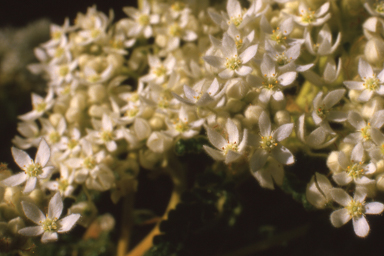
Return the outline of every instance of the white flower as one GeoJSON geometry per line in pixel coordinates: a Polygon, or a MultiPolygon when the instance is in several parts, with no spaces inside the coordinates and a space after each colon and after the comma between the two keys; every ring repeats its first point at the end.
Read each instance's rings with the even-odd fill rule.
{"type": "Polygon", "coordinates": [[[148,1],[143,1],[142,4],[142,9],[141,11],[136,9],[137,8],[129,7],[124,7],[123,10],[128,16],[135,20],[135,21],[130,29],[129,28],[128,36],[133,37],[137,37],[142,34],[143,34],[145,38],[150,38],[153,34],[153,30],[151,26],[152,25],[159,23],[160,19],[159,15],[157,14],[150,14],[151,10],[150,3],[149,5],[148,1]]]}
{"type": "Polygon", "coordinates": [[[34,93],[31,94],[32,104],[33,110],[25,114],[18,116],[18,118],[24,121],[32,121],[42,116],[47,111],[51,109],[54,103],[54,94],[52,89],[49,89],[49,90],[45,98],[42,97],[34,93]]]}
{"type": "Polygon", "coordinates": [[[384,1],[372,0],[367,0],[369,1],[365,1],[364,6],[369,13],[370,15],[375,16],[384,16],[384,1]]]}
{"type": "Polygon", "coordinates": [[[264,167],[260,169],[253,173],[253,176],[256,178],[260,185],[262,187],[270,189],[274,189],[274,181],[280,187],[283,183],[284,173],[284,169],[282,165],[278,162],[272,158],[269,158],[264,167]]]}
{"type": "Polygon", "coordinates": [[[76,188],[74,182],[73,184],[75,171],[69,169],[66,165],[60,163],[60,178],[55,181],[49,181],[45,183],[45,185],[49,190],[53,191],[57,191],[59,192],[61,196],[67,197],[71,196],[75,189],[76,188]]]}
{"type": "Polygon", "coordinates": [[[255,151],[250,160],[250,167],[252,172],[256,172],[265,166],[269,155],[271,156],[280,163],[287,165],[293,164],[295,160],[293,155],[288,149],[281,145],[281,141],[289,137],[295,124],[291,123],[282,125],[278,128],[272,132],[270,119],[267,113],[265,111],[261,113],[259,120],[259,124],[261,140],[259,145],[259,149],[255,151]]]}
{"type": "Polygon", "coordinates": [[[16,148],[12,146],[12,154],[16,164],[25,172],[23,173],[16,174],[2,181],[1,180],[1,184],[8,186],[16,186],[25,182],[26,184],[23,192],[28,193],[32,191],[35,187],[38,179],[46,179],[51,172],[52,167],[46,165],[50,158],[50,149],[48,145],[44,139],[41,139],[35,158],[33,161],[26,152],[16,148]]]}
{"type": "Polygon", "coordinates": [[[193,121],[190,120],[191,118],[186,108],[182,106],[179,111],[178,118],[177,117],[175,121],[169,120],[171,119],[166,119],[166,123],[169,129],[166,134],[170,134],[173,138],[179,135],[184,138],[191,138],[199,133],[200,129],[200,127],[204,124],[205,120],[206,119],[200,119],[193,121]]]}
{"type": "Polygon", "coordinates": [[[183,88],[184,89],[184,93],[185,99],[172,91],[172,95],[179,101],[188,105],[206,106],[220,99],[224,95],[227,84],[227,82],[220,92],[220,86],[216,78],[215,78],[208,88],[205,78],[197,83],[191,88],[185,84],[183,88]]]}
{"type": "Polygon", "coordinates": [[[310,26],[319,26],[325,23],[325,22],[331,18],[331,14],[326,12],[328,12],[330,5],[329,1],[325,3],[316,11],[312,11],[311,8],[308,8],[304,1],[301,1],[298,9],[299,15],[300,16],[293,16],[294,21],[298,24],[305,27],[310,26]]]}
{"type": "Polygon", "coordinates": [[[247,64],[255,55],[256,55],[258,44],[250,46],[238,55],[238,50],[235,41],[225,32],[223,39],[221,50],[223,57],[213,56],[206,56],[202,58],[210,65],[214,67],[219,69],[219,77],[224,79],[228,79],[232,77],[235,73],[240,76],[246,76],[252,72],[252,68],[243,64],[247,64]]]}
{"type": "Polygon", "coordinates": [[[176,59],[171,55],[169,55],[163,62],[156,56],[148,54],[148,63],[150,67],[150,71],[148,75],[143,76],[140,80],[144,82],[152,82],[158,85],[162,84],[166,79],[172,72],[176,64],[176,59]]]}
{"type": "Polygon", "coordinates": [[[321,209],[325,208],[328,203],[332,201],[332,196],[331,198],[330,192],[333,187],[332,185],[326,176],[318,173],[316,172],[312,177],[306,188],[306,197],[309,202],[316,207],[316,208],[321,209]]]}
{"type": "Polygon", "coordinates": [[[302,73],[307,80],[313,84],[321,87],[322,86],[326,86],[335,82],[339,76],[341,71],[342,65],[342,61],[340,57],[338,61],[338,66],[336,66],[336,64],[333,58],[328,58],[324,69],[323,76],[321,77],[315,72],[311,70],[308,70],[302,73]]]}
{"type": "Polygon", "coordinates": [[[361,237],[365,237],[368,235],[370,228],[365,217],[366,214],[380,214],[384,211],[384,206],[382,203],[376,202],[365,203],[366,191],[362,189],[356,189],[355,193],[353,198],[342,189],[338,188],[333,188],[330,193],[334,201],[345,207],[335,211],[331,214],[330,218],[332,225],[336,227],[340,227],[352,219],[353,225],[354,230],[357,236],[361,237]]]}
{"type": "Polygon", "coordinates": [[[356,81],[344,81],[344,85],[348,88],[352,90],[363,90],[358,98],[359,101],[365,102],[369,100],[374,94],[384,95],[384,69],[376,76],[376,74],[368,63],[360,58],[358,66],[358,72],[360,76],[363,81],[362,82],[356,81]]]}
{"type": "Polygon", "coordinates": [[[234,122],[228,117],[226,124],[226,136],[224,137],[218,132],[212,129],[207,129],[208,138],[212,145],[218,149],[214,149],[205,145],[203,147],[206,152],[214,159],[218,161],[223,161],[228,164],[237,160],[241,157],[246,145],[247,145],[248,133],[247,129],[244,129],[242,138],[240,138],[240,134],[238,129],[234,122]]]}
{"type": "Polygon", "coordinates": [[[331,91],[323,98],[323,92],[318,93],[313,101],[314,111],[313,109],[312,116],[313,120],[317,126],[320,126],[330,134],[336,134],[330,127],[328,122],[343,122],[347,120],[347,113],[340,111],[335,111],[330,109],[341,100],[345,93],[345,89],[339,89],[331,91]]]}
{"type": "Polygon", "coordinates": [[[263,78],[255,77],[251,77],[256,79],[255,83],[255,87],[256,86],[261,88],[261,92],[259,96],[259,100],[265,103],[269,102],[272,95],[274,100],[278,101],[282,101],[284,99],[284,95],[282,89],[290,85],[295,81],[297,73],[293,71],[283,73],[279,75],[276,71],[275,63],[266,53],[264,55],[262,63],[260,67],[263,78]]]}
{"type": "Polygon", "coordinates": [[[94,120],[93,124],[96,131],[91,130],[87,129],[90,140],[91,141],[96,142],[94,143],[102,145],[104,144],[109,152],[113,152],[117,149],[117,145],[115,141],[116,140],[120,138],[119,134],[115,131],[113,122],[112,121],[111,117],[107,114],[104,113],[102,117],[101,124],[100,121],[94,120]]]}
{"type": "Polygon", "coordinates": [[[332,46],[332,34],[328,24],[325,24],[320,31],[317,36],[317,40],[315,45],[313,42],[309,31],[306,32],[305,37],[305,44],[307,48],[308,51],[313,55],[317,55],[321,56],[330,55],[334,53],[341,42],[341,32],[339,32],[339,33],[336,40],[334,44],[332,46]]]}
{"type": "Polygon", "coordinates": [[[375,181],[366,177],[366,175],[372,175],[376,170],[376,166],[372,163],[368,164],[364,164],[362,161],[364,154],[364,148],[362,144],[363,143],[359,143],[353,148],[350,159],[349,161],[343,151],[340,151],[338,157],[338,162],[343,171],[339,173],[335,173],[333,176],[334,181],[339,185],[344,186],[348,184],[352,181],[359,185],[366,185],[375,181]]]}
{"type": "Polygon", "coordinates": [[[368,122],[363,119],[360,114],[354,111],[350,111],[348,115],[348,120],[351,125],[356,129],[356,132],[350,134],[344,138],[344,142],[352,144],[356,144],[359,142],[363,143],[365,149],[369,149],[372,145],[371,135],[371,129],[374,128],[380,129],[384,123],[384,109],[376,112],[368,122]]]}
{"type": "Polygon", "coordinates": [[[45,216],[43,213],[37,206],[31,203],[23,201],[21,202],[23,210],[27,218],[39,226],[27,227],[19,230],[18,233],[25,236],[38,236],[42,234],[41,240],[43,243],[52,242],[58,240],[58,233],[64,233],[70,231],[81,216],[80,214],[71,214],[61,219],[59,219],[62,213],[63,207],[63,203],[61,198],[60,193],[56,193],[51,199],[48,208],[48,212],[45,216]]]}

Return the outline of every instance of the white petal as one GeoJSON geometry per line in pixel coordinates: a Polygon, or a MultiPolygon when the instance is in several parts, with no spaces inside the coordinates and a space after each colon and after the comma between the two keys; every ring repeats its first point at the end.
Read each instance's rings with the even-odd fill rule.
{"type": "Polygon", "coordinates": [[[341,205],[345,207],[348,206],[349,202],[350,202],[353,200],[351,196],[344,190],[340,188],[334,188],[330,190],[330,193],[334,201],[335,201],[341,205]]]}
{"type": "Polygon", "coordinates": [[[44,243],[52,242],[58,240],[58,234],[55,232],[44,232],[44,233],[41,239],[41,242],[44,243]]]}
{"type": "Polygon", "coordinates": [[[29,178],[28,178],[24,189],[23,192],[24,193],[28,193],[35,189],[36,184],[37,180],[37,178],[35,177],[31,177],[29,178]]]}
{"type": "Polygon", "coordinates": [[[224,79],[228,79],[232,77],[233,77],[233,76],[235,72],[232,70],[228,69],[224,69],[223,71],[218,74],[219,77],[224,79]]]}
{"type": "Polygon", "coordinates": [[[50,149],[47,143],[43,138],[40,142],[36,155],[35,160],[36,163],[40,163],[42,166],[43,167],[46,165],[50,158],[50,149]]]}
{"type": "Polygon", "coordinates": [[[377,202],[370,202],[372,203],[367,203],[365,206],[365,214],[381,214],[384,210],[384,204],[377,202]]]}
{"type": "Polygon", "coordinates": [[[330,92],[324,97],[323,102],[323,103],[327,109],[329,109],[334,106],[337,102],[339,102],[345,93],[347,91],[344,89],[337,89],[339,90],[334,90],[330,92]]]}
{"type": "Polygon", "coordinates": [[[262,187],[270,189],[274,189],[274,186],[272,177],[270,173],[267,169],[262,169],[258,171],[257,171],[252,175],[256,178],[260,185],[262,187]]]}
{"type": "Polygon", "coordinates": [[[66,232],[72,229],[75,224],[81,216],[80,214],[70,214],[70,215],[58,221],[58,223],[60,227],[58,231],[58,233],[66,232]]]}
{"type": "Polygon", "coordinates": [[[48,210],[48,218],[52,219],[55,218],[59,219],[63,209],[63,202],[59,192],[57,192],[51,199],[49,203],[48,210]]]}
{"type": "Polygon", "coordinates": [[[263,168],[267,160],[268,156],[268,152],[262,149],[258,149],[252,156],[250,160],[250,168],[252,172],[255,172],[263,168]]]}
{"type": "Polygon", "coordinates": [[[29,227],[23,228],[18,231],[19,234],[26,236],[37,236],[41,235],[44,231],[45,230],[41,227],[43,226],[36,226],[32,227],[29,227]]]}
{"type": "Polygon", "coordinates": [[[361,94],[359,95],[358,100],[358,101],[365,102],[366,102],[371,99],[371,98],[374,93],[373,91],[369,90],[363,90],[361,94]]]}
{"type": "Polygon", "coordinates": [[[205,145],[203,145],[204,150],[215,160],[220,161],[224,161],[225,159],[225,157],[222,152],[212,148],[205,145]]]}
{"type": "Polygon", "coordinates": [[[364,155],[364,148],[362,144],[363,143],[358,143],[353,149],[351,155],[351,160],[355,161],[356,162],[361,162],[364,155]]]}
{"type": "Polygon", "coordinates": [[[111,140],[113,141],[110,141],[106,142],[106,147],[109,152],[113,152],[117,149],[117,145],[115,141],[111,140]]]}
{"type": "Polygon", "coordinates": [[[294,125],[293,123],[288,123],[290,124],[286,124],[282,125],[277,129],[275,131],[273,135],[273,136],[277,141],[281,141],[287,138],[292,132],[294,125]]]}
{"type": "Polygon", "coordinates": [[[342,122],[346,121],[348,116],[347,113],[340,111],[330,111],[327,116],[327,119],[332,122],[342,122]]]}
{"type": "Polygon", "coordinates": [[[233,121],[229,118],[228,118],[226,123],[226,127],[228,135],[229,143],[234,143],[235,141],[238,145],[239,143],[239,132],[237,127],[233,121]]]}
{"type": "Polygon", "coordinates": [[[333,180],[339,185],[341,186],[345,186],[351,182],[352,182],[353,179],[349,176],[348,175],[346,172],[339,172],[341,173],[337,173],[332,176],[333,180]]]}
{"type": "Polygon", "coordinates": [[[235,73],[239,75],[240,76],[245,76],[251,73],[252,72],[252,68],[248,66],[241,66],[241,67],[235,70],[235,73]]]}
{"type": "Polygon", "coordinates": [[[220,150],[227,145],[227,141],[221,135],[221,134],[212,129],[208,129],[207,132],[208,138],[209,140],[212,144],[214,146],[218,149],[220,149],[220,150]]]}
{"type": "Polygon", "coordinates": [[[28,166],[28,165],[32,163],[32,160],[26,152],[21,150],[14,147],[11,148],[13,149],[11,149],[13,157],[16,163],[19,167],[23,169],[28,166]]]}
{"type": "Polygon", "coordinates": [[[225,157],[225,164],[228,164],[235,161],[241,157],[242,155],[239,153],[235,152],[231,150],[230,149],[225,157]]]}
{"type": "Polygon", "coordinates": [[[272,153],[275,159],[279,162],[285,165],[289,165],[294,163],[294,157],[292,153],[286,148],[284,146],[278,145],[272,151],[272,153]]]}
{"type": "Polygon", "coordinates": [[[204,56],[203,59],[205,61],[210,65],[217,68],[224,68],[225,59],[220,57],[214,56],[204,56]]]}
{"type": "Polygon", "coordinates": [[[359,60],[358,67],[358,72],[360,76],[362,79],[370,77],[374,74],[372,68],[367,62],[360,58],[359,60]]]}
{"type": "Polygon", "coordinates": [[[2,185],[11,187],[16,186],[24,182],[25,182],[28,177],[28,175],[23,172],[16,174],[11,176],[6,179],[2,180],[1,183],[2,185]]]}
{"type": "Polygon", "coordinates": [[[279,102],[280,101],[284,100],[284,94],[280,91],[275,91],[272,95],[272,96],[274,100],[279,102]]]}
{"type": "Polygon", "coordinates": [[[271,124],[270,119],[268,115],[265,111],[263,111],[260,116],[259,119],[259,124],[260,132],[262,136],[270,136],[271,132],[271,124]]]}
{"type": "Polygon", "coordinates": [[[365,217],[361,216],[360,218],[354,218],[352,219],[353,223],[354,230],[356,235],[360,237],[366,237],[368,234],[370,230],[370,228],[367,221],[366,221],[365,217]]]}
{"type": "Polygon", "coordinates": [[[345,81],[343,82],[346,87],[353,90],[363,90],[365,88],[363,84],[363,82],[353,81],[345,81]]]}
{"type": "Polygon", "coordinates": [[[253,45],[249,47],[248,47],[245,51],[241,53],[239,57],[241,58],[243,64],[245,64],[253,58],[256,54],[258,47],[258,45],[253,45]]]}
{"type": "Polygon", "coordinates": [[[31,203],[23,201],[22,200],[21,204],[24,212],[27,218],[31,220],[35,223],[39,225],[40,225],[40,221],[44,221],[45,220],[45,216],[41,210],[35,205],[31,203]]]}
{"type": "Polygon", "coordinates": [[[354,111],[351,111],[348,116],[348,120],[353,127],[355,128],[359,131],[366,126],[366,122],[364,120],[361,116],[361,115],[354,111]]]}
{"type": "Polygon", "coordinates": [[[296,78],[297,73],[295,72],[287,72],[283,74],[278,77],[279,82],[282,86],[286,86],[292,84],[293,82],[296,78]]]}
{"type": "Polygon", "coordinates": [[[234,40],[226,33],[224,33],[222,44],[223,45],[222,49],[224,56],[230,58],[237,54],[237,48],[234,40]]]}
{"type": "Polygon", "coordinates": [[[349,214],[347,209],[343,208],[344,209],[340,209],[333,212],[332,213],[330,217],[331,222],[333,226],[337,227],[341,227],[342,226],[346,223],[351,219],[351,216],[349,214]]]}

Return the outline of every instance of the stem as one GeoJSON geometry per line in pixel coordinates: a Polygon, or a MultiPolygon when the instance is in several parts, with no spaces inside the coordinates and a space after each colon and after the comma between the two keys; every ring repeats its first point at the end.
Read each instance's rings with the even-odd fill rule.
{"type": "Polygon", "coordinates": [[[181,166],[180,162],[174,157],[171,159],[169,159],[169,165],[173,165],[167,169],[171,176],[174,186],[167,208],[161,219],[147,236],[134,248],[125,256],[137,256],[142,255],[151,248],[153,244],[153,240],[154,236],[158,235],[161,233],[159,228],[161,221],[166,220],[168,215],[169,211],[175,208],[178,203],[180,202],[180,198],[182,193],[185,189],[186,185],[186,181],[183,168],[181,166]]]}
{"type": "Polygon", "coordinates": [[[131,234],[131,230],[133,225],[133,218],[134,196],[134,190],[132,184],[129,184],[128,192],[126,196],[124,197],[123,206],[122,224],[122,228],[119,240],[118,239],[117,250],[117,256],[124,256],[126,253],[129,247],[130,238],[131,234]]]}

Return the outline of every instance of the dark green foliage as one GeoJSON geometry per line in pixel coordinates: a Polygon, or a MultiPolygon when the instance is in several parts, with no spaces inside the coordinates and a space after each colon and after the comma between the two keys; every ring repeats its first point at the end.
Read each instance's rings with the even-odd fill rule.
{"type": "Polygon", "coordinates": [[[146,256],[173,255],[177,256],[192,255],[213,255],[224,247],[222,243],[226,238],[230,236],[231,229],[241,211],[241,206],[234,192],[234,184],[227,180],[224,172],[216,174],[211,171],[207,171],[198,177],[194,188],[182,195],[182,201],[177,205],[176,209],[169,212],[168,220],[161,222],[160,229],[164,234],[154,237],[154,246],[147,252],[146,256]]]}
{"type": "Polygon", "coordinates": [[[176,142],[175,147],[175,153],[179,156],[184,156],[184,155],[193,153],[194,154],[198,154],[202,152],[203,150],[203,145],[209,144],[209,143],[208,139],[204,136],[199,136],[189,139],[180,139],[176,142]]]}

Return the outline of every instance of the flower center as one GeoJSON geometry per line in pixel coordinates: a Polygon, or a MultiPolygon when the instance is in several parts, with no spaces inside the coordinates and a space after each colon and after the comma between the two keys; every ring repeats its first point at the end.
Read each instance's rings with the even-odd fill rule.
{"type": "Polygon", "coordinates": [[[116,40],[110,40],[110,44],[112,48],[116,49],[120,49],[124,48],[124,45],[122,41],[120,40],[114,39],[116,40]]]}
{"type": "Polygon", "coordinates": [[[365,211],[365,206],[364,208],[365,201],[361,202],[357,200],[353,200],[348,203],[348,206],[345,207],[348,211],[351,217],[355,217],[357,218],[363,215],[364,215],[365,211]]]}
{"type": "Polygon", "coordinates": [[[78,143],[75,139],[72,139],[68,141],[67,145],[69,149],[72,149],[76,147],[78,143]]]}
{"type": "Polygon", "coordinates": [[[169,34],[172,36],[177,37],[181,37],[182,35],[182,30],[178,24],[176,23],[172,24],[169,28],[169,34]]]}
{"type": "Polygon", "coordinates": [[[58,226],[56,222],[57,222],[57,218],[52,219],[48,218],[47,218],[43,221],[41,221],[40,225],[41,225],[44,231],[49,231],[47,232],[56,231],[58,228],[58,226]]]}
{"type": "Polygon", "coordinates": [[[377,78],[375,74],[374,73],[373,77],[370,77],[366,79],[367,78],[364,78],[365,80],[363,84],[364,87],[368,90],[374,91],[378,90],[379,86],[380,86],[380,82],[378,78],[377,78]]]}
{"type": "Polygon", "coordinates": [[[146,26],[150,24],[150,20],[148,15],[144,14],[140,15],[138,19],[138,23],[143,26],[146,26]]]}
{"type": "Polygon", "coordinates": [[[132,109],[128,109],[125,113],[125,116],[132,117],[136,116],[139,111],[137,108],[130,108],[132,109]]]}
{"type": "Polygon", "coordinates": [[[33,106],[36,111],[39,112],[43,112],[46,108],[46,104],[45,102],[41,102],[39,103],[38,103],[33,106]]]}
{"type": "Polygon", "coordinates": [[[374,5],[376,12],[381,13],[383,13],[384,11],[384,2],[382,1],[378,2],[380,3],[375,3],[374,5]]]}
{"type": "Polygon", "coordinates": [[[183,10],[185,7],[186,6],[185,3],[179,2],[175,2],[171,7],[173,11],[179,12],[183,10]]]}
{"type": "Polygon", "coordinates": [[[91,32],[91,37],[93,38],[97,38],[101,33],[102,32],[98,29],[93,29],[91,32]]]}
{"type": "Polygon", "coordinates": [[[32,163],[27,166],[25,170],[25,173],[30,177],[36,177],[41,174],[43,173],[42,167],[40,163],[34,163],[32,160],[32,163]]]}
{"type": "Polygon", "coordinates": [[[58,188],[60,192],[64,193],[66,189],[69,185],[68,180],[58,180],[58,188]]]}
{"type": "Polygon", "coordinates": [[[51,33],[51,38],[55,40],[59,40],[60,39],[62,35],[61,31],[56,31],[51,33]]]}
{"type": "Polygon", "coordinates": [[[270,153],[273,149],[273,148],[277,146],[277,144],[272,136],[263,136],[261,137],[260,148],[267,151],[270,153]]]}
{"type": "Polygon", "coordinates": [[[302,22],[310,24],[311,23],[315,21],[315,12],[313,11],[311,12],[310,10],[312,9],[308,8],[308,11],[301,10],[301,12],[300,16],[302,20],[302,22]]]}
{"type": "Polygon", "coordinates": [[[348,175],[354,179],[361,178],[359,177],[363,176],[365,171],[363,167],[361,162],[357,164],[353,164],[352,166],[348,166],[346,171],[348,175]]]}
{"type": "Polygon", "coordinates": [[[238,49],[242,47],[243,45],[243,41],[240,37],[240,36],[237,35],[235,41],[236,46],[238,49]]]}
{"type": "Polygon", "coordinates": [[[264,87],[265,88],[270,90],[274,90],[278,85],[278,80],[276,78],[276,74],[273,74],[272,77],[268,77],[265,73],[264,78],[264,82],[263,80],[262,84],[264,87]]]}
{"type": "Polygon", "coordinates": [[[317,115],[321,118],[324,119],[327,115],[329,111],[326,109],[324,103],[323,106],[318,107],[316,110],[317,115]]]}
{"type": "Polygon", "coordinates": [[[60,136],[58,132],[56,131],[54,131],[50,133],[49,136],[49,141],[52,143],[56,143],[60,141],[60,136]]]}
{"type": "Polygon", "coordinates": [[[369,140],[371,139],[370,132],[370,123],[368,123],[368,125],[363,128],[361,128],[361,133],[364,140],[365,141],[369,140]]]}
{"type": "Polygon", "coordinates": [[[61,66],[59,69],[59,75],[63,77],[67,75],[69,73],[69,69],[68,66],[64,65],[65,66],[61,66]]]}
{"type": "Polygon", "coordinates": [[[100,135],[101,139],[105,142],[107,142],[113,140],[113,135],[111,131],[102,131],[100,135]]]}
{"type": "Polygon", "coordinates": [[[95,75],[91,75],[87,78],[88,82],[93,83],[94,83],[100,80],[100,75],[98,74],[93,74],[95,75]]]}
{"type": "Polygon", "coordinates": [[[287,39],[282,32],[282,30],[281,32],[278,26],[275,31],[274,29],[272,32],[273,32],[271,36],[271,40],[275,41],[278,44],[285,44],[285,40],[287,39]]]}
{"type": "Polygon", "coordinates": [[[85,158],[83,164],[85,168],[90,169],[94,169],[96,166],[96,162],[94,158],[90,156],[90,157],[85,158]]]}
{"type": "Polygon", "coordinates": [[[230,58],[226,58],[226,62],[225,65],[228,69],[235,70],[239,68],[241,66],[242,62],[240,58],[236,55],[234,57],[230,58]]]}
{"type": "Polygon", "coordinates": [[[283,66],[289,63],[290,62],[284,52],[282,54],[278,55],[276,55],[276,62],[279,66],[283,66]]]}
{"type": "Polygon", "coordinates": [[[236,142],[236,141],[232,143],[228,143],[225,147],[222,147],[222,148],[224,155],[227,155],[228,151],[231,150],[235,152],[239,151],[238,150],[238,146],[236,142]]]}
{"type": "Polygon", "coordinates": [[[187,122],[185,122],[179,121],[178,123],[174,124],[175,130],[181,133],[189,130],[189,126],[188,126],[187,122]]]}
{"type": "Polygon", "coordinates": [[[60,47],[58,47],[55,52],[54,56],[57,58],[61,57],[64,53],[64,49],[60,47]]]}
{"type": "Polygon", "coordinates": [[[243,20],[242,15],[239,14],[237,17],[233,17],[233,16],[231,17],[229,23],[228,21],[228,25],[232,23],[233,24],[237,27],[241,24],[243,20]]]}
{"type": "Polygon", "coordinates": [[[166,74],[167,70],[163,65],[160,65],[160,66],[154,69],[153,73],[158,77],[164,76],[166,74]]]}

